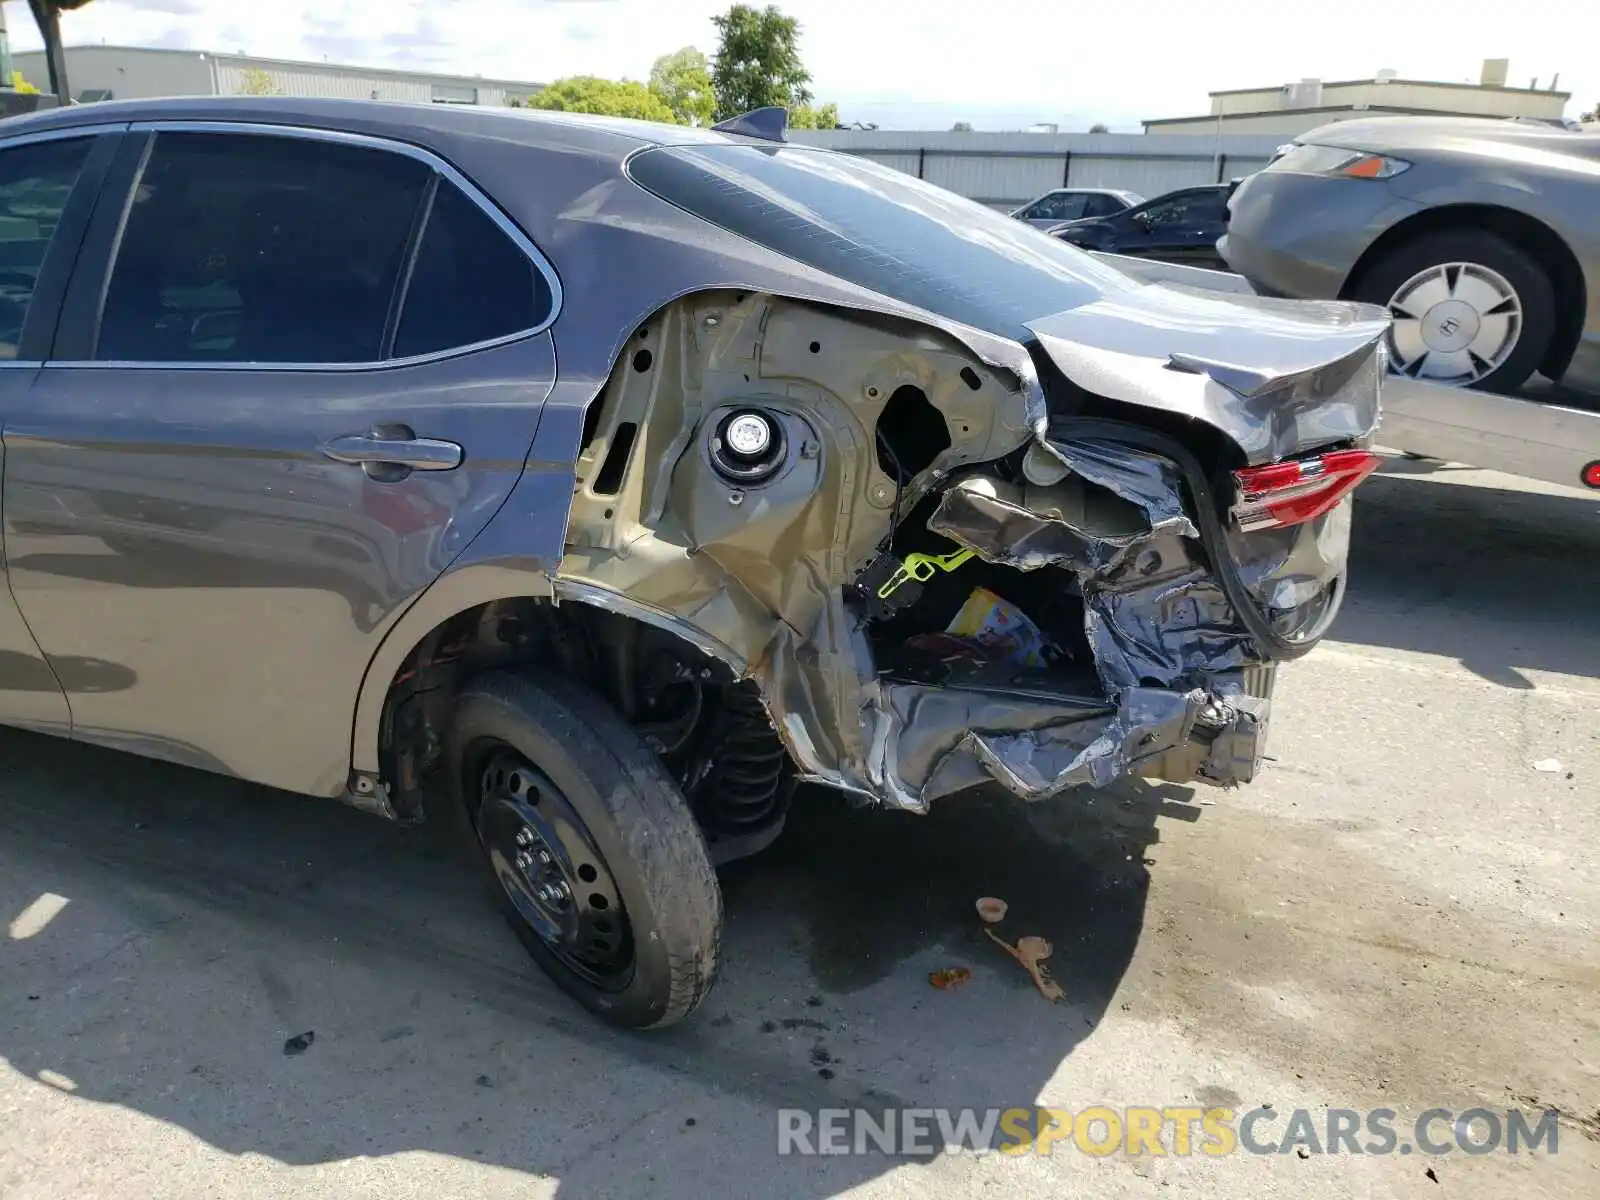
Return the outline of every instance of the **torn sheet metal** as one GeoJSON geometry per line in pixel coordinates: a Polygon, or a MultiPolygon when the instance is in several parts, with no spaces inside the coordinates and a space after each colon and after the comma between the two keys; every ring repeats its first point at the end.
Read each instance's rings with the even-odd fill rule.
{"type": "Polygon", "coordinates": [[[1337,601],[1337,589],[1346,571],[1353,505],[1348,497],[1320,517],[1286,528],[1259,530],[1247,534],[1231,527],[1227,532],[1228,549],[1241,581],[1275,631],[1285,638],[1297,638],[1321,623],[1329,605],[1337,601]]]}
{"type": "Polygon", "coordinates": [[[1169,459],[1113,442],[1088,439],[1070,442],[1056,442],[1042,437],[1036,444],[1074,474],[1105,489],[1137,506],[1144,514],[1151,531],[1175,533],[1190,538],[1199,537],[1198,532],[1184,511],[1180,475],[1175,465],[1169,459]]]}
{"type": "MultiPolygon", "coordinates": [[[[958,481],[943,494],[928,527],[991,562],[1025,571],[1060,569],[1071,573],[1083,598],[1085,631],[1109,711],[1045,705],[1002,713],[958,710],[950,722],[929,721],[931,698],[890,689],[889,715],[903,783],[922,773],[929,741],[944,748],[921,788],[922,802],[991,777],[1022,797],[1039,800],[1074,785],[1101,786],[1192,741],[1199,721],[1212,748],[1195,773],[1219,783],[1250,779],[1260,756],[1268,701],[1239,691],[1239,671],[1260,662],[1258,651],[1213,572],[1192,522],[1183,515],[1178,467],[1161,456],[1102,441],[1041,443],[1070,471],[1137,509],[1142,521],[1130,529],[1125,508],[1087,502],[1080,488],[1072,503],[1050,503],[1074,492],[1062,486],[1032,487],[974,475],[958,481]]],[[[1284,541],[1252,559],[1255,585],[1264,596],[1298,584],[1281,582],[1275,572],[1316,565],[1307,550],[1284,541]]],[[[958,703],[948,694],[936,703],[958,703]]]]}
{"type": "Polygon", "coordinates": [[[1074,384],[1096,394],[1206,422],[1235,441],[1252,464],[1298,455],[1313,447],[1369,438],[1378,423],[1380,382],[1386,368],[1381,348],[1389,323],[1381,311],[1365,305],[1231,296],[1151,283],[1028,323],[1049,357],[1074,384]]]}

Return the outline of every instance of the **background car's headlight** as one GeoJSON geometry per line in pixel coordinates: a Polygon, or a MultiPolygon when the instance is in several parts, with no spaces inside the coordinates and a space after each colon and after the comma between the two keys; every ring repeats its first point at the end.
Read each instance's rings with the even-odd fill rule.
{"type": "Polygon", "coordinates": [[[1269,171],[1342,176],[1367,179],[1387,179],[1407,170],[1412,164],[1403,160],[1375,153],[1310,144],[1294,145],[1272,161],[1265,169],[1269,171]]]}

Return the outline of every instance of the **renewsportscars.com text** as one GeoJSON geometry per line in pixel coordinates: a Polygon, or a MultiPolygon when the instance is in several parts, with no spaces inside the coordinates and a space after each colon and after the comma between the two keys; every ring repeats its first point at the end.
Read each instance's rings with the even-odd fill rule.
{"type": "Polygon", "coordinates": [[[1558,1152],[1558,1113],[1553,1110],[1430,1108],[1408,1119],[1391,1109],[1276,1110],[1265,1106],[1242,1112],[1233,1109],[1180,1106],[1133,1106],[1120,1108],[1099,1105],[1082,1108],[1020,1107],[1004,1109],[781,1109],[777,1116],[779,1155],[887,1154],[913,1156],[952,1152],[1050,1155],[1058,1150],[1097,1156],[1224,1156],[1245,1153],[1260,1155],[1424,1155],[1558,1152]]]}

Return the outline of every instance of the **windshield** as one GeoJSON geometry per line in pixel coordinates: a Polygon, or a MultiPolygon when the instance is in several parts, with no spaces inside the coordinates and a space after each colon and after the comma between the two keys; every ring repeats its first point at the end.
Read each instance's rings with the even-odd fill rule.
{"type": "Polygon", "coordinates": [[[1016,219],[869,160],[802,147],[719,145],[652,148],[632,157],[627,170],[637,184],[700,217],[809,266],[940,315],[1006,336],[1026,338],[1025,323],[1137,286],[1130,278],[1016,219]]]}

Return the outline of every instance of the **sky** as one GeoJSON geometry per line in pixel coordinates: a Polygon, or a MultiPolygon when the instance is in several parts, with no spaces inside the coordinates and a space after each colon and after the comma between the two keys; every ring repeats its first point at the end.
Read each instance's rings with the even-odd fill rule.
{"type": "MultiPolygon", "coordinates": [[[[818,101],[837,101],[843,119],[902,129],[946,129],[959,120],[981,129],[1016,129],[1040,121],[1080,130],[1097,121],[1136,132],[1142,119],[1204,114],[1209,90],[1275,86],[1302,78],[1367,79],[1385,67],[1413,80],[1476,81],[1484,57],[1510,58],[1510,85],[1547,87],[1557,71],[1573,117],[1600,103],[1600,7],[1580,0],[1450,0],[1442,20],[1439,0],[1083,0],[1067,5],[1043,0],[780,0],[779,7],[801,22],[801,49],[818,101]]],[[[688,44],[715,51],[713,17],[727,0],[95,0],[61,18],[65,43],[158,46],[480,75],[541,82],[577,73],[644,79],[654,58],[688,44]]],[[[12,0],[3,6],[14,50],[40,45],[26,2],[12,0]]]]}

